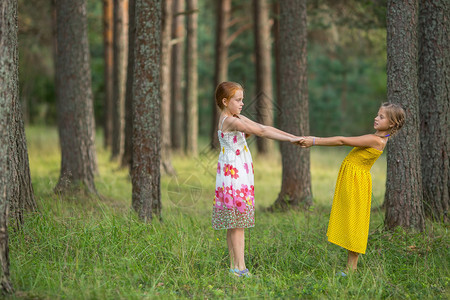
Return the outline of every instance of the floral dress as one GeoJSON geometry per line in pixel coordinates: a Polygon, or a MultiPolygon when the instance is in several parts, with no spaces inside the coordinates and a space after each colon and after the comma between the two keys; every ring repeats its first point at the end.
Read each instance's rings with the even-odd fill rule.
{"type": "Polygon", "coordinates": [[[230,132],[222,132],[223,123],[226,117],[222,121],[218,134],[221,150],[219,156],[217,169],[215,195],[214,199],[212,219],[212,225],[214,229],[246,228],[253,227],[255,223],[254,212],[254,174],[252,158],[243,132],[236,131],[230,132]]]}

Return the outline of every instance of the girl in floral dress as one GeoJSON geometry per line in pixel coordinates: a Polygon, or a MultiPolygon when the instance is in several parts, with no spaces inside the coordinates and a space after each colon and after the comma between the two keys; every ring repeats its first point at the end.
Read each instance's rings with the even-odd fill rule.
{"type": "Polygon", "coordinates": [[[220,151],[217,168],[216,186],[213,209],[212,222],[213,229],[227,229],[227,243],[230,256],[230,271],[237,276],[250,276],[249,272],[245,265],[244,256],[244,229],[253,227],[255,223],[254,194],[254,172],[252,158],[246,140],[246,135],[255,135],[281,141],[298,142],[300,138],[272,127],[259,124],[239,114],[244,106],[243,97],[244,90],[240,84],[232,82],[223,82],[216,87],[215,98],[217,104],[222,111],[219,119],[218,136],[220,144],[220,151]]]}

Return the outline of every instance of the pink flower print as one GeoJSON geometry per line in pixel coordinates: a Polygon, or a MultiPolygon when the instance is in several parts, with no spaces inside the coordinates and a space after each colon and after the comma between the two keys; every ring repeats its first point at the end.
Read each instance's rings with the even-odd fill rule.
{"type": "Polygon", "coordinates": [[[237,143],[237,137],[236,134],[233,138],[233,143],[237,143]]]}
{"type": "Polygon", "coordinates": [[[221,137],[224,138],[224,134],[225,133],[221,132],[221,137]]]}
{"type": "Polygon", "coordinates": [[[224,209],[224,205],[223,204],[220,200],[216,200],[215,203],[215,207],[218,209],[222,210],[224,209]]]}
{"type": "Polygon", "coordinates": [[[251,163],[252,169],[253,174],[254,174],[254,170],[253,163],[251,163]]]}
{"type": "Polygon", "coordinates": [[[222,187],[217,187],[216,191],[215,192],[216,199],[223,199],[223,192],[224,188],[222,187]]]}
{"type": "Polygon", "coordinates": [[[234,199],[234,203],[235,205],[241,213],[245,211],[246,207],[245,200],[245,196],[244,191],[240,190],[236,190],[235,198],[234,199]]]}
{"type": "Polygon", "coordinates": [[[246,206],[244,202],[239,199],[235,199],[235,205],[239,211],[239,212],[244,213],[246,209],[246,206]]]}
{"type": "Polygon", "coordinates": [[[251,193],[251,189],[249,189],[247,185],[242,185],[240,190],[238,190],[239,192],[239,196],[244,199],[247,204],[252,205],[253,205],[254,199],[254,198],[251,193]]]}
{"type": "Polygon", "coordinates": [[[233,196],[227,193],[227,194],[224,195],[224,197],[223,201],[227,208],[232,208],[233,206],[233,196]]]}
{"type": "Polygon", "coordinates": [[[240,155],[240,150],[238,148],[236,151],[236,155],[240,155]]]}
{"type": "MultiPolygon", "coordinates": [[[[220,167],[220,163],[219,161],[217,168],[217,174],[220,174],[221,166],[220,167]]],[[[247,171],[247,173],[248,173],[248,172],[247,171]]]]}
{"type": "Polygon", "coordinates": [[[241,186],[241,190],[244,194],[244,195],[248,194],[250,190],[249,189],[247,185],[242,184],[241,186]]]}
{"type": "Polygon", "coordinates": [[[215,207],[221,209],[225,208],[223,206],[224,195],[223,192],[223,187],[218,187],[215,192],[215,207]]]}
{"type": "Polygon", "coordinates": [[[248,164],[246,163],[244,163],[244,168],[247,174],[249,173],[249,171],[248,164]]]}
{"type": "Polygon", "coordinates": [[[230,173],[230,167],[232,167],[232,166],[228,164],[224,164],[223,170],[224,174],[224,176],[232,175],[230,173]]]}
{"type": "Polygon", "coordinates": [[[233,186],[228,186],[226,187],[225,188],[225,194],[228,194],[232,196],[233,194],[233,186]]]}
{"type": "Polygon", "coordinates": [[[233,167],[231,164],[224,164],[223,170],[224,172],[224,176],[226,176],[230,175],[232,179],[233,178],[235,179],[239,178],[238,171],[238,169],[234,168],[233,167]]]}

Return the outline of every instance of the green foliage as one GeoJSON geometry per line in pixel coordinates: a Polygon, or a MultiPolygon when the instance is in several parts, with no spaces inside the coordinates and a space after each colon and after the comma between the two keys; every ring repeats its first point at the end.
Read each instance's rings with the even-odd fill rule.
{"type": "MultiPolygon", "coordinates": [[[[127,170],[120,169],[109,160],[110,155],[99,147],[98,155],[100,174],[96,180],[97,189],[104,196],[100,199],[61,199],[51,192],[58,178],[60,157],[55,128],[27,128],[32,178],[40,212],[27,215],[22,230],[10,230],[11,275],[17,298],[50,299],[56,298],[85,299],[222,298],[318,298],[351,299],[446,299],[449,295],[449,239],[446,227],[437,223],[428,223],[426,233],[409,233],[399,229],[393,232],[382,231],[383,213],[377,210],[372,213],[368,250],[360,259],[359,272],[342,279],[334,274],[345,267],[346,254],[343,249],[327,242],[325,236],[335,182],[340,162],[349,150],[344,148],[317,148],[312,151],[312,178],[315,208],[307,212],[267,213],[262,209],[274,202],[280,188],[281,164],[278,152],[271,159],[255,157],[256,227],[246,231],[246,262],[254,276],[248,279],[231,277],[228,272],[228,262],[225,231],[213,231],[210,222],[214,184],[215,162],[211,170],[208,157],[190,158],[173,156],[173,163],[178,172],[178,187],[174,186],[174,179],[162,176],[163,222],[155,220],[150,225],[140,222],[130,208],[131,188],[127,170]]],[[[385,160],[384,155],[372,169],[374,189],[373,207],[380,206],[384,192],[385,160]]]]}
{"type": "Polygon", "coordinates": [[[310,46],[309,57],[309,85],[310,107],[310,121],[312,134],[321,135],[351,135],[367,133],[373,131],[373,119],[376,114],[381,103],[385,101],[386,89],[386,75],[384,67],[372,59],[349,54],[346,49],[336,48],[335,55],[331,56],[318,46],[310,46]]]}
{"type": "MultiPolygon", "coordinates": [[[[316,135],[359,134],[371,130],[372,118],[381,102],[385,100],[386,91],[385,16],[385,0],[343,1],[316,0],[308,2],[308,58],[311,132],[316,135]]],[[[26,117],[32,124],[55,124],[56,120],[54,72],[52,48],[51,8],[50,2],[19,0],[19,12],[20,36],[19,34],[21,99],[27,104],[26,117]]],[[[216,2],[200,0],[199,5],[198,43],[199,55],[199,133],[204,136],[209,136],[214,102],[214,64],[216,13],[216,2]]],[[[88,33],[91,58],[92,86],[96,124],[102,124],[103,118],[104,80],[103,76],[102,1],[88,0],[88,33]]],[[[255,97],[255,65],[253,32],[251,26],[239,35],[230,45],[228,79],[242,83],[246,90],[246,103],[250,104],[255,97]]],[[[251,0],[233,2],[232,19],[240,20],[230,28],[229,35],[252,22],[251,0]]],[[[247,113],[254,115],[253,107],[247,113]]]]}

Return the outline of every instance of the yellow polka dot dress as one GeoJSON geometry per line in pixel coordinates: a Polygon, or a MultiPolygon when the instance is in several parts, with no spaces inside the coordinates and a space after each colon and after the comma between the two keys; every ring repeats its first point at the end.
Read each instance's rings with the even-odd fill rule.
{"type": "Polygon", "coordinates": [[[328,241],[351,251],[364,254],[366,250],[368,237],[371,205],[372,185],[370,170],[374,163],[383,152],[374,148],[356,147],[346,156],[339,170],[327,233],[328,241]]]}

